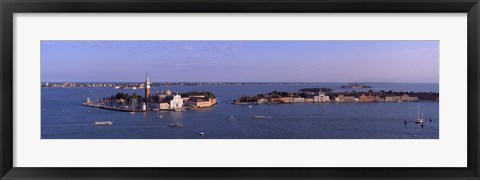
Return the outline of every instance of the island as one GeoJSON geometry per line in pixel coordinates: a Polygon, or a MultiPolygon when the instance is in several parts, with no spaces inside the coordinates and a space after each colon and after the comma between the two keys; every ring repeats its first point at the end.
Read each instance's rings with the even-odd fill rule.
{"type": "Polygon", "coordinates": [[[371,90],[364,92],[363,91],[359,92],[355,91],[335,92],[329,88],[303,88],[296,92],[273,91],[265,94],[259,94],[252,96],[243,96],[233,101],[232,104],[269,104],[292,103],[346,103],[350,102],[352,103],[357,102],[361,103],[374,102],[407,102],[430,101],[439,101],[439,93],[435,92],[407,92],[381,91],[375,92],[371,90]]]}
{"type": "Polygon", "coordinates": [[[88,97],[82,105],[85,106],[98,108],[117,111],[132,112],[145,112],[151,110],[158,111],[162,110],[171,111],[184,111],[188,109],[192,110],[204,108],[209,108],[217,104],[216,96],[211,92],[206,91],[200,92],[195,91],[189,92],[173,93],[168,89],[164,92],[162,91],[151,94],[150,90],[151,84],[147,73],[146,83],[141,85],[144,87],[145,92],[144,97],[135,93],[131,94],[121,92],[117,92],[117,94],[106,97],[93,101],[88,97]]]}
{"type": "Polygon", "coordinates": [[[349,89],[364,89],[373,88],[370,86],[364,85],[357,83],[351,83],[349,84],[340,86],[342,87],[340,88],[349,89]]]}

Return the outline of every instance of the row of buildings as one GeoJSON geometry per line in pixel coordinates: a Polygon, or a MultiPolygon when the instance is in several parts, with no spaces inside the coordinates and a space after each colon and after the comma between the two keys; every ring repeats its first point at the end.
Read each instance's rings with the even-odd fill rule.
{"type": "Polygon", "coordinates": [[[329,96],[324,93],[320,93],[316,96],[311,97],[313,98],[295,97],[278,97],[264,98],[260,98],[256,101],[260,104],[265,103],[300,103],[309,102],[314,103],[325,102],[329,102],[331,101],[329,96]]]}
{"type": "Polygon", "coordinates": [[[187,108],[193,109],[198,108],[207,108],[211,107],[217,103],[216,99],[213,93],[207,92],[192,92],[182,93],[187,96],[183,97],[182,98],[182,94],[178,93],[174,94],[168,89],[164,93],[163,91],[152,94],[151,91],[151,82],[147,73],[146,79],[144,84],[141,84],[144,89],[144,95],[143,97],[136,94],[135,93],[131,95],[121,92],[119,92],[114,96],[108,98],[104,98],[98,102],[94,102],[87,98],[86,102],[82,105],[96,107],[107,109],[121,111],[137,111],[160,110],[165,110],[182,111],[187,108]]]}
{"type": "Polygon", "coordinates": [[[183,97],[179,94],[173,95],[169,89],[166,90],[165,95],[163,92],[157,93],[153,98],[150,94],[151,82],[147,74],[145,85],[145,96],[148,103],[147,103],[150,107],[148,108],[154,109],[158,109],[162,110],[183,108],[184,106],[192,108],[207,108],[212,106],[216,104],[216,99],[211,97],[207,97],[201,94],[195,94],[188,97],[183,97]]]}
{"type": "Polygon", "coordinates": [[[419,98],[415,96],[410,96],[406,94],[404,94],[400,96],[388,96],[382,97],[378,95],[374,95],[370,94],[368,95],[363,94],[358,97],[352,96],[339,95],[335,98],[335,102],[414,102],[419,101],[419,98]]]}
{"type": "Polygon", "coordinates": [[[256,101],[242,102],[241,99],[234,101],[235,104],[252,103],[264,104],[267,103],[319,103],[340,102],[413,102],[420,101],[419,97],[415,96],[411,96],[407,94],[399,95],[390,95],[384,96],[376,95],[372,93],[366,94],[361,94],[356,96],[354,95],[348,95],[337,93],[332,93],[333,96],[328,95],[324,92],[320,92],[315,95],[309,95],[305,97],[298,96],[278,97],[274,96],[270,98],[267,94],[263,97],[256,98],[256,101]]]}
{"type": "Polygon", "coordinates": [[[181,94],[174,94],[176,95],[171,94],[170,90],[167,90],[165,94],[161,93],[159,93],[154,96],[150,96],[147,101],[148,107],[146,108],[157,110],[157,109],[162,110],[168,110],[182,108],[186,107],[191,108],[206,108],[211,107],[216,104],[217,104],[216,98],[207,97],[204,95],[197,95],[185,97],[182,97],[181,94]]]}

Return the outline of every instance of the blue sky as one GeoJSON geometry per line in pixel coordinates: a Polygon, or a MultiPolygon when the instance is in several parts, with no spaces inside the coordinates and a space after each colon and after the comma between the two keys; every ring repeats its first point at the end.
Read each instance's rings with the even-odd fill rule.
{"type": "Polygon", "coordinates": [[[43,40],[41,44],[41,82],[138,82],[143,81],[147,72],[153,82],[294,82],[400,82],[439,83],[439,41],[49,41],[43,40]]]}

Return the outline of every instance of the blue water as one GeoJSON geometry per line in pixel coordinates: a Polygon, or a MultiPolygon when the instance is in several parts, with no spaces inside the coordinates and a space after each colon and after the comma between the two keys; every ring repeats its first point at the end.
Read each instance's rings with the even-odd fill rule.
{"type": "MultiPolygon", "coordinates": [[[[341,103],[316,103],[294,104],[257,105],[250,107],[246,105],[234,105],[229,102],[243,95],[254,95],[260,93],[266,93],[274,90],[294,92],[301,88],[322,87],[329,87],[339,91],[345,91],[350,89],[340,89],[341,83],[324,83],[316,85],[230,85],[208,86],[168,86],[172,92],[200,91],[211,91],[217,96],[218,104],[210,109],[180,112],[160,112],[163,118],[158,118],[158,112],[150,112],[130,114],[126,112],[118,112],[87,107],[79,105],[88,97],[93,100],[123,92],[143,94],[144,89],[130,90],[117,90],[111,87],[83,88],[79,87],[71,88],[42,88],[41,139],[406,139],[439,139],[439,103],[435,102],[341,103]],[[417,113],[418,104],[423,111],[427,122],[423,128],[414,123],[417,113]],[[108,126],[92,125],[96,121],[112,121],[113,125],[108,126]],[[184,128],[172,128],[167,125],[178,121],[183,124],[184,128]],[[259,115],[273,117],[268,119],[251,119],[259,115]],[[204,132],[203,136],[198,134],[204,132]],[[433,121],[429,122],[430,117],[433,121]],[[404,124],[405,119],[408,123],[404,124]]],[[[370,83],[374,91],[386,90],[399,91],[430,92],[438,92],[438,84],[375,83],[370,83]]],[[[166,86],[152,87],[152,92],[166,90],[166,86]]]]}

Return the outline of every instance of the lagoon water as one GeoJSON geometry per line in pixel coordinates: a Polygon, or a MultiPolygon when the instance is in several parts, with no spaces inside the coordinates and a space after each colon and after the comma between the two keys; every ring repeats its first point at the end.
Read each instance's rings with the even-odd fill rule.
{"type": "MultiPolygon", "coordinates": [[[[302,88],[323,87],[330,87],[337,91],[352,90],[338,88],[345,83],[322,83],[305,85],[280,84],[244,85],[177,86],[168,86],[172,92],[203,91],[212,91],[217,97],[218,104],[210,109],[196,110],[188,110],[183,112],[157,111],[131,113],[105,110],[80,105],[88,97],[94,100],[113,95],[120,92],[143,94],[144,89],[130,90],[117,90],[112,87],[105,87],[41,88],[41,139],[439,139],[439,102],[417,102],[353,103],[318,103],[255,105],[251,107],[247,105],[231,105],[232,100],[244,95],[254,95],[260,93],[266,93],[274,90],[294,92],[302,88]],[[423,111],[426,122],[424,128],[414,122],[416,118],[418,104],[423,111]],[[95,121],[113,121],[112,126],[93,125],[95,121]],[[177,122],[182,123],[184,128],[172,128],[167,125],[177,122]],[[268,116],[273,118],[265,119],[252,119],[253,116],[268,116]],[[162,118],[158,117],[160,112],[162,118]],[[432,122],[427,121],[431,118],[432,122]],[[405,119],[408,123],[404,124],[405,119]]],[[[377,91],[383,90],[425,92],[438,92],[439,84],[393,83],[370,83],[372,90],[377,91]]],[[[152,92],[166,90],[166,86],[152,87],[152,92]]]]}

